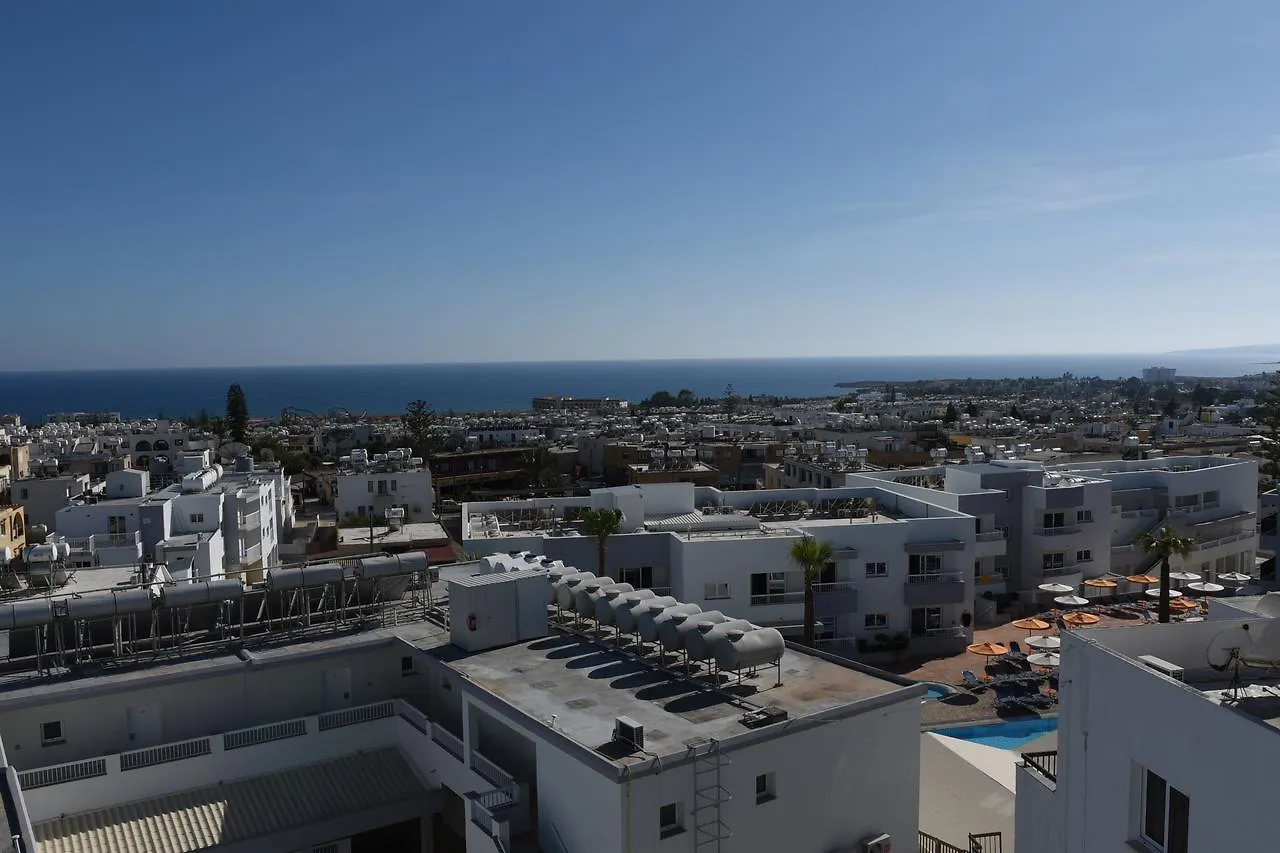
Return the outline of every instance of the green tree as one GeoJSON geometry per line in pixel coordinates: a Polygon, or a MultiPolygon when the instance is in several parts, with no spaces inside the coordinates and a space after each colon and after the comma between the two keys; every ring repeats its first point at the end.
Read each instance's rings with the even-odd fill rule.
{"type": "Polygon", "coordinates": [[[1275,376],[1275,385],[1260,401],[1254,415],[1260,424],[1266,427],[1270,443],[1266,444],[1263,451],[1266,460],[1261,467],[1261,472],[1271,480],[1280,479],[1280,371],[1275,376]]]}
{"type": "Polygon", "coordinates": [[[944,417],[944,423],[953,424],[959,421],[960,417],[959,411],[953,403],[948,403],[944,417]]]}
{"type": "Polygon", "coordinates": [[[607,538],[619,532],[622,515],[621,510],[600,508],[588,510],[583,513],[582,520],[585,532],[589,535],[596,537],[597,541],[598,563],[597,574],[603,577],[605,570],[605,563],[607,551],[607,538]]]}
{"type": "Polygon", "coordinates": [[[813,585],[833,558],[833,546],[828,542],[822,542],[808,536],[791,543],[790,552],[791,560],[803,571],[804,589],[804,644],[811,647],[814,645],[816,614],[813,585]]]}
{"type": "Polygon", "coordinates": [[[249,411],[245,394],[239,384],[231,384],[228,389],[226,397],[226,404],[225,427],[232,440],[244,444],[248,444],[248,429],[249,411]]]}
{"type": "Polygon", "coordinates": [[[725,413],[731,416],[736,413],[740,406],[742,399],[734,390],[732,384],[728,384],[725,389],[722,400],[722,406],[725,413]]]}
{"type": "Polygon", "coordinates": [[[1010,417],[1017,419],[1021,419],[1021,415],[1016,405],[1011,407],[1010,413],[1010,417]]]}
{"type": "Polygon", "coordinates": [[[1194,540],[1177,536],[1170,525],[1166,524],[1154,533],[1143,533],[1137,540],[1144,554],[1154,554],[1160,557],[1160,578],[1158,612],[1159,623],[1168,623],[1170,619],[1170,558],[1176,555],[1184,560],[1191,554],[1195,544],[1194,540]]]}
{"type": "Polygon", "coordinates": [[[403,419],[407,435],[414,452],[421,456],[427,456],[431,449],[431,431],[437,420],[437,416],[433,409],[426,401],[419,399],[407,404],[403,419]]]}
{"type": "Polygon", "coordinates": [[[542,446],[536,446],[525,453],[523,468],[520,475],[520,481],[527,487],[533,489],[551,489],[560,487],[563,483],[563,476],[560,471],[558,460],[548,447],[542,446]]]}
{"type": "Polygon", "coordinates": [[[978,417],[980,414],[980,410],[976,403],[970,402],[966,407],[966,413],[971,417],[978,417]]]}

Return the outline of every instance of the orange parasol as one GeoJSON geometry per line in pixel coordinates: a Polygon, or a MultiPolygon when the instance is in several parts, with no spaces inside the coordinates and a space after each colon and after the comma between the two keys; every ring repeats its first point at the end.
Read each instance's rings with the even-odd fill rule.
{"type": "Polygon", "coordinates": [[[1052,626],[1047,621],[1034,617],[1028,617],[1022,619],[1016,620],[1011,623],[1012,626],[1021,629],[1032,631],[1042,631],[1047,630],[1052,626]]]}
{"type": "Polygon", "coordinates": [[[1114,588],[1118,586],[1116,581],[1105,578],[1091,578],[1083,581],[1083,585],[1096,588],[1114,588]]]}
{"type": "Polygon", "coordinates": [[[986,657],[993,657],[1002,656],[1008,653],[1009,649],[1005,646],[997,643],[990,642],[974,643],[966,648],[968,652],[986,657]]]}
{"type": "Polygon", "coordinates": [[[1062,617],[1063,622],[1076,626],[1094,625],[1100,622],[1100,617],[1093,614],[1082,612],[1071,612],[1062,617]]]}
{"type": "Polygon", "coordinates": [[[1169,604],[1171,610],[1179,610],[1186,611],[1199,608],[1199,604],[1193,601],[1183,598],[1171,600],[1169,604]]]}
{"type": "Polygon", "coordinates": [[[1134,584],[1144,585],[1159,584],[1159,579],[1150,575],[1137,575],[1129,576],[1125,579],[1134,584]]]}

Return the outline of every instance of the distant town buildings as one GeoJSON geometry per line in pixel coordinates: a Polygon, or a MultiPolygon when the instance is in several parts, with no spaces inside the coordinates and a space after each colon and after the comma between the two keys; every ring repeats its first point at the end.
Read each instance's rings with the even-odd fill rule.
{"type": "Polygon", "coordinates": [[[1142,370],[1142,381],[1148,384],[1164,384],[1171,383],[1176,381],[1177,372],[1176,368],[1164,367],[1149,367],[1142,370]]]}
{"type": "Polygon", "coordinates": [[[600,398],[579,398],[552,395],[532,398],[532,407],[534,411],[550,411],[580,413],[608,414],[625,413],[629,407],[628,401],[606,397],[600,398]]]}

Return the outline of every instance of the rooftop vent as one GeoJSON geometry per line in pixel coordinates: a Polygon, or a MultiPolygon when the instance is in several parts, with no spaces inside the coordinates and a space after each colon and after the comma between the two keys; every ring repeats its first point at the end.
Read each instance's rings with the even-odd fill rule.
{"type": "Polygon", "coordinates": [[[629,717],[622,716],[615,719],[613,737],[615,741],[627,744],[637,749],[644,749],[644,726],[629,717]]]}

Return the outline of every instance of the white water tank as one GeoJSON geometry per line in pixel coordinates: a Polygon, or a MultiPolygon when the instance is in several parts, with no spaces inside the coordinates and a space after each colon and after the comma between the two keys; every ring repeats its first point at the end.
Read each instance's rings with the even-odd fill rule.
{"type": "Polygon", "coordinates": [[[623,583],[618,583],[602,589],[602,595],[595,600],[595,618],[602,625],[613,625],[616,607],[621,605],[623,596],[635,592],[634,588],[631,584],[623,583]]]}
{"type": "Polygon", "coordinates": [[[594,581],[596,576],[589,572],[573,572],[564,575],[553,585],[555,598],[554,603],[563,610],[573,610],[575,594],[579,587],[586,583],[594,581]]]}
{"type": "Polygon", "coordinates": [[[609,577],[596,577],[577,586],[573,594],[573,610],[579,614],[593,619],[595,615],[595,600],[603,594],[603,588],[613,585],[616,581],[609,577]]]}
{"type": "Polygon", "coordinates": [[[701,613],[702,609],[699,605],[691,603],[678,603],[659,609],[655,608],[639,610],[635,613],[638,632],[643,642],[657,642],[660,638],[661,625],[676,618],[683,619],[690,615],[701,613]]]}
{"type": "Polygon", "coordinates": [[[684,632],[685,648],[691,660],[710,660],[714,655],[714,643],[729,630],[744,632],[754,630],[758,627],[748,621],[739,619],[729,619],[719,622],[698,622],[694,630],[684,632]]]}
{"type": "Polygon", "coordinates": [[[707,611],[695,614],[675,614],[668,620],[662,623],[659,628],[659,637],[665,651],[676,652],[686,648],[686,638],[688,634],[696,632],[700,624],[714,624],[729,620],[728,616],[719,611],[707,611]]]}
{"type": "Polygon", "coordinates": [[[650,610],[661,610],[679,603],[676,599],[670,596],[655,596],[651,590],[639,590],[627,596],[625,604],[616,611],[615,618],[615,624],[619,632],[628,633],[637,633],[639,628],[638,619],[641,614],[650,610]],[[644,593],[651,593],[647,596],[639,597],[644,593]]]}
{"type": "Polygon", "coordinates": [[[780,632],[772,628],[758,628],[754,630],[729,629],[723,632],[712,641],[713,655],[718,667],[723,670],[732,671],[777,663],[781,658],[785,650],[785,640],[780,632]]]}

